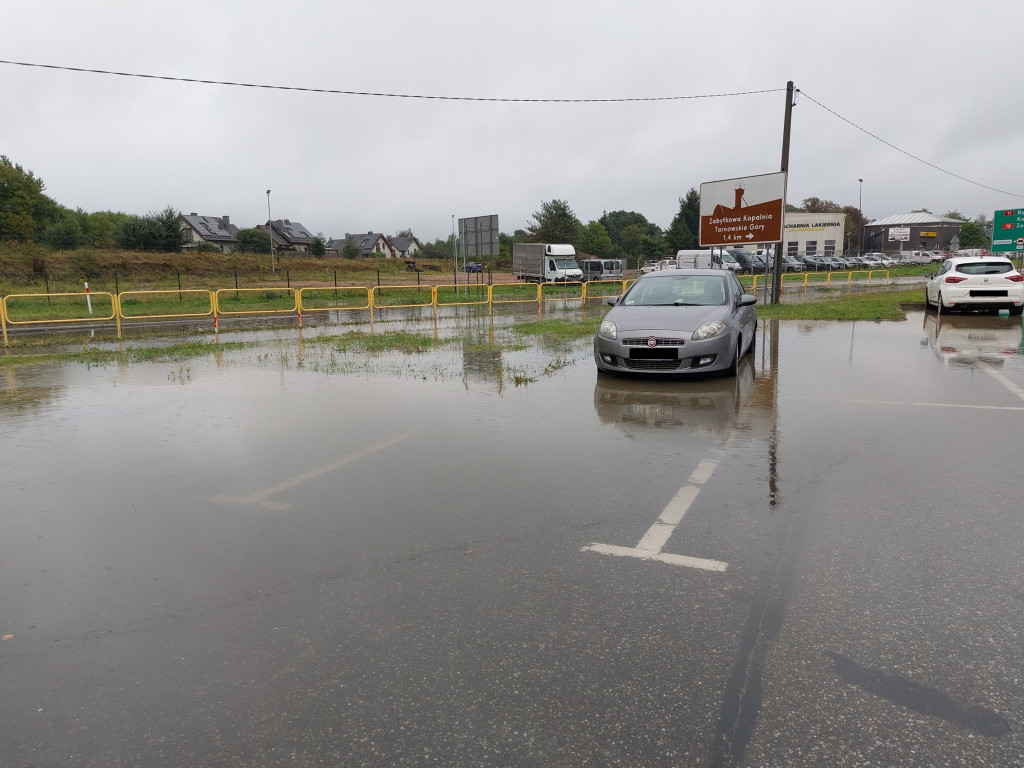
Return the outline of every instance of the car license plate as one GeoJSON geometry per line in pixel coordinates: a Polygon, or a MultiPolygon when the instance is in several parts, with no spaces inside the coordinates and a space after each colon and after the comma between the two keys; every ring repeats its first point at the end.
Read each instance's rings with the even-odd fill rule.
{"type": "Polygon", "coordinates": [[[657,348],[630,348],[629,353],[630,359],[639,360],[660,360],[665,361],[678,360],[678,351],[674,348],[657,348]]]}

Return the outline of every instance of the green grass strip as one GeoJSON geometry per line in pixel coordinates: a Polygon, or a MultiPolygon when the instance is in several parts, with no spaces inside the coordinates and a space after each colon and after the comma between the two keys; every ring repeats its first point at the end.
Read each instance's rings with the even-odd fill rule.
{"type": "MultiPolygon", "coordinates": [[[[786,303],[770,306],[759,306],[757,310],[758,316],[764,318],[812,320],[898,320],[905,316],[901,304],[923,304],[924,287],[919,287],[909,290],[887,291],[879,291],[849,295],[823,301],[802,303],[786,303]]],[[[783,302],[787,298],[784,293],[783,302]]]]}

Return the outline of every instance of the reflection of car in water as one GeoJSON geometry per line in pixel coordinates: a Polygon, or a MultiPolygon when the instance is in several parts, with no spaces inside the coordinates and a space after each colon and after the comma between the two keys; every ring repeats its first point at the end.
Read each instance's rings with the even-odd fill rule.
{"type": "Polygon", "coordinates": [[[737,423],[741,407],[749,398],[754,388],[754,363],[748,358],[743,359],[736,377],[677,381],[623,379],[604,376],[597,377],[594,393],[595,410],[602,423],[614,424],[626,432],[666,433],[666,436],[678,437],[679,432],[714,435],[725,439],[737,423]]]}
{"type": "Polygon", "coordinates": [[[926,311],[924,315],[924,329],[925,337],[922,341],[946,364],[971,366],[979,361],[992,365],[1002,365],[1007,358],[1012,358],[1024,353],[1022,337],[1022,323],[1020,317],[1003,318],[989,315],[938,315],[926,311]]]}

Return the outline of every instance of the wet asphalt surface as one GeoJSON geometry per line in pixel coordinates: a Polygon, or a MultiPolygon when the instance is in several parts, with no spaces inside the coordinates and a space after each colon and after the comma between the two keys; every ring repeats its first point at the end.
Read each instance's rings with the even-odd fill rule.
{"type": "Polygon", "coordinates": [[[1020,318],[968,317],[943,320],[916,311],[901,323],[765,323],[737,378],[662,383],[597,377],[586,343],[503,353],[468,345],[406,358],[327,358],[283,334],[280,346],[190,360],[114,367],[44,364],[0,370],[0,766],[1023,766],[1024,758],[1024,520],[1017,477],[1024,412],[1024,362],[1020,318]],[[686,488],[696,488],[654,561],[638,546],[686,488]],[[675,564],[675,555],[726,564],[718,571],[675,564]],[[588,548],[596,544],[634,553],[619,557],[588,548]]]}

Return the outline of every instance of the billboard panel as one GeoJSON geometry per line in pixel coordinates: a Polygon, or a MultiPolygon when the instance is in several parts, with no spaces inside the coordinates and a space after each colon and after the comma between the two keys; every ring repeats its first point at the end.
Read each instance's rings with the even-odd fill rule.
{"type": "Polygon", "coordinates": [[[496,257],[499,253],[499,241],[498,214],[466,218],[458,219],[460,252],[463,259],[472,260],[478,260],[484,257],[496,257]]]}

